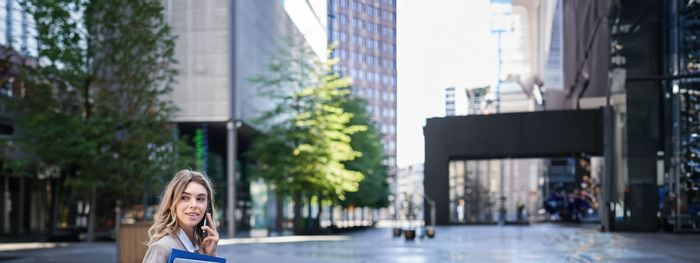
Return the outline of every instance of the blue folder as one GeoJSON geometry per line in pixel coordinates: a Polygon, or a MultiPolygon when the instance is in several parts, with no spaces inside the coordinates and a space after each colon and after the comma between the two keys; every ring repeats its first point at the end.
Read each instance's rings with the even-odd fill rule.
{"type": "Polygon", "coordinates": [[[226,263],[226,259],[224,258],[215,257],[197,253],[193,253],[186,251],[176,249],[172,248],[170,254],[169,258],[167,263],[177,263],[178,261],[189,262],[209,262],[226,263]],[[175,260],[177,259],[184,259],[182,260],[175,260]]]}

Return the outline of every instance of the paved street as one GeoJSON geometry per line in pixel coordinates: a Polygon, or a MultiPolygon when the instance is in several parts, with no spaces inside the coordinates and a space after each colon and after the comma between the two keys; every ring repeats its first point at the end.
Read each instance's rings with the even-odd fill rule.
{"type": "MultiPolygon", "coordinates": [[[[406,241],[402,238],[392,238],[391,229],[383,228],[364,231],[345,236],[323,237],[324,241],[307,241],[319,239],[307,238],[299,240],[293,238],[268,240],[263,243],[252,243],[235,239],[223,240],[222,243],[235,243],[219,246],[219,254],[232,262],[423,262],[644,262],[691,262],[696,259],[700,245],[700,235],[652,233],[599,233],[595,225],[573,226],[541,224],[530,226],[460,226],[438,227],[435,239],[419,238],[414,241],[406,241]]],[[[0,252],[0,259],[9,262],[115,262],[116,250],[112,242],[92,244],[75,244],[64,247],[6,252],[0,252]]]]}

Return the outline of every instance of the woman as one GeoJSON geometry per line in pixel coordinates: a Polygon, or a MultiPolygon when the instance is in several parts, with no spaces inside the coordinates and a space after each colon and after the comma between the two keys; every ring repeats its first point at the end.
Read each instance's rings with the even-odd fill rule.
{"type": "Polygon", "coordinates": [[[216,251],[219,237],[214,224],[211,213],[207,213],[207,204],[214,204],[212,186],[207,177],[200,173],[188,170],[182,170],[175,175],[163,193],[155,221],[149,231],[148,250],[143,260],[144,263],[166,263],[172,248],[213,256],[217,256],[216,251]],[[206,217],[207,226],[199,224],[206,217]],[[203,231],[208,231],[205,238],[203,231]]]}

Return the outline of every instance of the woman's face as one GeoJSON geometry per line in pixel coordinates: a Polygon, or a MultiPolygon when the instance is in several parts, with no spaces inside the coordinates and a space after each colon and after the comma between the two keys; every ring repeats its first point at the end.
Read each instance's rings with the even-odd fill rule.
{"type": "Polygon", "coordinates": [[[176,205],[176,215],[178,223],[181,228],[193,228],[204,218],[208,199],[206,188],[199,183],[191,182],[186,185],[184,192],[181,195],[176,205]]]}

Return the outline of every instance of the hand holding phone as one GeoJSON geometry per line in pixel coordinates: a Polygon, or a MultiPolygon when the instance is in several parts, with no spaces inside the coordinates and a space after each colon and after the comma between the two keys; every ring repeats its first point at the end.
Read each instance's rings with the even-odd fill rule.
{"type": "MultiPolygon", "coordinates": [[[[211,206],[209,205],[207,205],[207,208],[204,217],[202,226],[208,226],[207,221],[207,214],[210,214],[211,212],[211,206]]],[[[203,230],[202,233],[202,237],[206,237],[208,236],[208,232],[207,230],[203,230]]]]}

